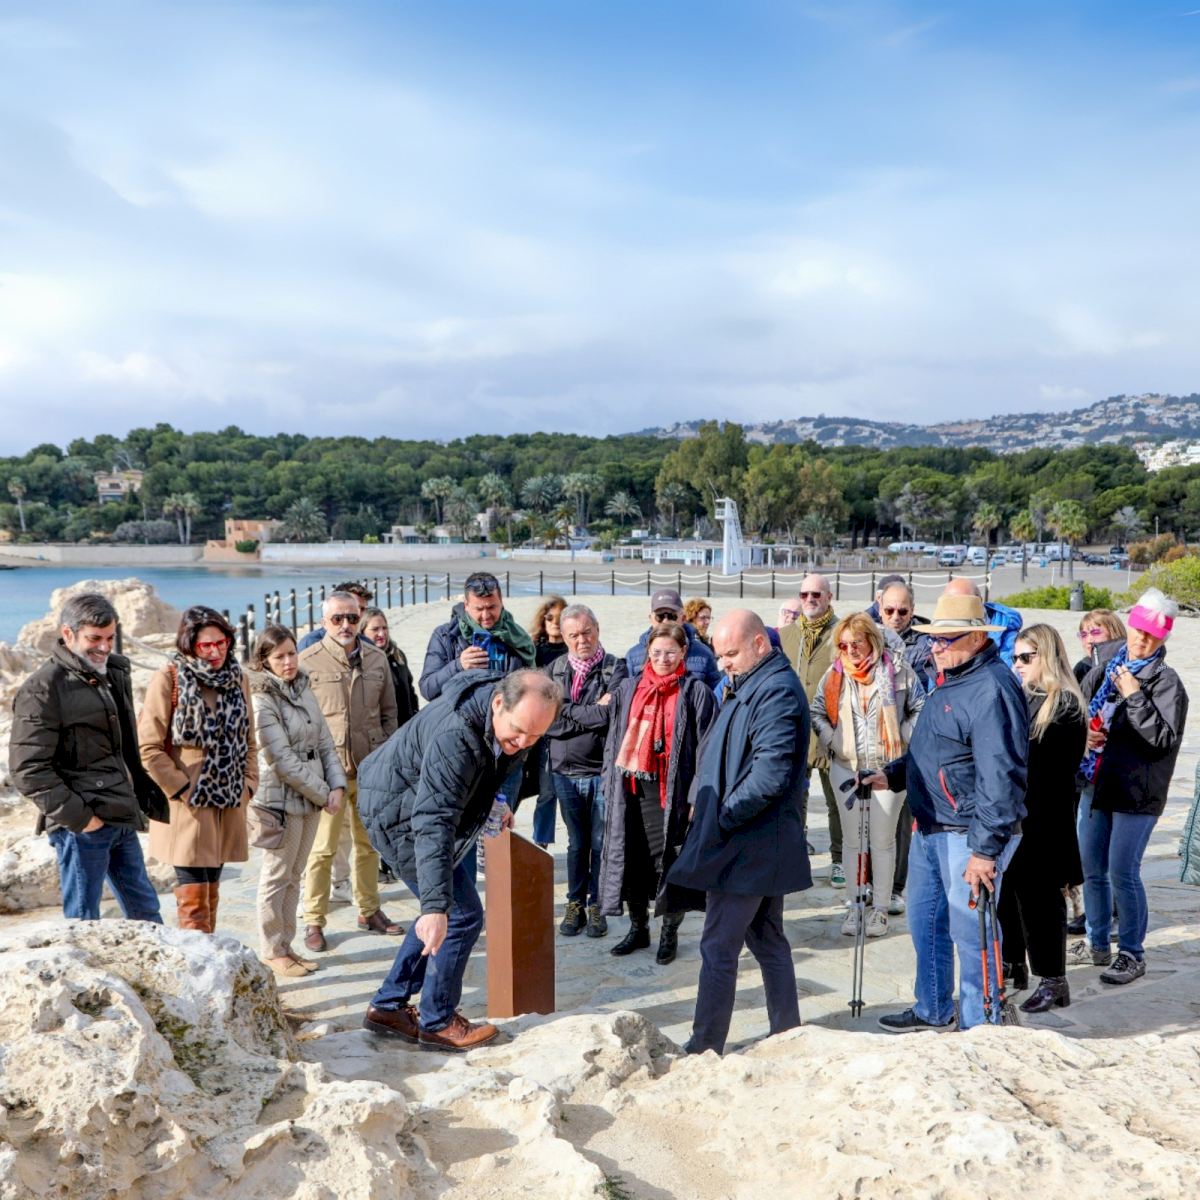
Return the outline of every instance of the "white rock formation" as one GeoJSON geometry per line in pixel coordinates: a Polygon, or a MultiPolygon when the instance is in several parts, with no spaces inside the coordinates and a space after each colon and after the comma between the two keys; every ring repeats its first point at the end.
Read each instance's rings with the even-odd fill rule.
{"type": "Polygon", "coordinates": [[[94,592],[105,596],[113,603],[118,613],[124,634],[138,638],[151,635],[175,633],[182,613],[159,597],[153,586],[136,578],[121,580],[86,580],[52,591],[50,598],[50,609],[46,616],[26,624],[17,636],[20,644],[45,652],[53,648],[59,635],[58,617],[62,606],[70,596],[84,592],[94,592]]]}

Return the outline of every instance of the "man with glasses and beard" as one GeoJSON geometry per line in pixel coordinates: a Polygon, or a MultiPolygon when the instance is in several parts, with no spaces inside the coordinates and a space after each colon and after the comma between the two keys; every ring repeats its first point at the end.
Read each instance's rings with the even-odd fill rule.
{"type": "Polygon", "coordinates": [[[680,624],[688,643],[685,658],[685,670],[713,690],[722,678],[714,653],[702,642],[693,626],[682,622],[684,604],[678,592],[672,589],[661,589],[652,596],[650,610],[650,627],[624,657],[630,678],[639,677],[646,664],[648,643],[652,633],[666,624],[680,624]]]}
{"type": "Polygon", "coordinates": [[[360,929],[388,935],[403,934],[403,927],[389,920],[382,910],[379,895],[379,861],[357,812],[357,766],[398,727],[397,701],[387,658],[377,647],[360,639],[361,608],[357,596],[336,590],[325,600],[322,611],[325,636],[300,654],[300,665],[309,675],[311,687],[330,729],[338,756],[347,777],[344,805],[334,814],[323,810],[306,871],[304,912],[306,949],[319,954],[328,948],[324,934],[330,898],[331,874],[343,820],[351,821],[351,885],[360,929]]]}

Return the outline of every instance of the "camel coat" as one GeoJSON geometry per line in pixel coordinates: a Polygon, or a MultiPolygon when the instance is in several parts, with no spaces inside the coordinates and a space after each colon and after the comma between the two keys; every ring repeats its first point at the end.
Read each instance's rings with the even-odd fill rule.
{"type": "MultiPolygon", "coordinates": [[[[243,797],[236,809],[194,808],[186,803],[186,794],[198,778],[204,751],[198,747],[171,745],[172,697],[175,685],[174,666],[169,664],[152,675],[138,720],[138,738],[142,765],[169,799],[169,823],[150,821],[149,853],[155,860],[175,867],[219,867],[225,863],[247,861],[246,807],[258,784],[258,759],[249,682],[243,674],[242,684],[248,719],[248,746],[243,797]]],[[[207,706],[215,708],[217,694],[209,688],[200,689],[207,706]]]]}

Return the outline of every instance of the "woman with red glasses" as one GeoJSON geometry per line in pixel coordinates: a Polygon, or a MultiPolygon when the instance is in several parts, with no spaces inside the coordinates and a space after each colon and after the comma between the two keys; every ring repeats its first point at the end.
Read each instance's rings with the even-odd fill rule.
{"type": "Polygon", "coordinates": [[[1076,680],[1080,683],[1093,668],[1107,663],[1125,643],[1126,629],[1119,616],[1109,609],[1095,609],[1083,615],[1078,626],[1078,636],[1083,656],[1073,667],[1076,680]]]}
{"type": "Polygon", "coordinates": [[[249,684],[234,655],[234,630],[222,614],[203,605],[184,611],[171,661],[152,676],[137,725],[142,764],[169,799],[169,822],[151,824],[149,852],[152,857],[175,868],[179,927],[212,933],[215,928],[221,870],[225,863],[247,861],[246,807],[258,783],[258,765],[249,684]]]}
{"type": "MultiPolygon", "coordinates": [[[[853,795],[858,771],[879,768],[904,756],[914,724],[925,700],[925,691],[902,654],[886,650],[882,630],[864,613],[855,613],[837,622],[832,640],[836,656],[817,687],[812,708],[812,723],[820,745],[831,757],[830,775],[835,794],[841,798],[853,795]]],[[[882,937],[888,930],[888,909],[895,869],[897,822],[905,793],[884,789],[871,792],[869,819],[869,841],[872,875],[876,883],[865,931],[867,937],[882,937]]],[[[864,814],[863,802],[855,799],[855,819],[843,817],[843,855],[849,864],[859,842],[859,826],[864,814]]],[[[849,902],[842,933],[853,937],[858,931],[858,910],[849,902]]]]}

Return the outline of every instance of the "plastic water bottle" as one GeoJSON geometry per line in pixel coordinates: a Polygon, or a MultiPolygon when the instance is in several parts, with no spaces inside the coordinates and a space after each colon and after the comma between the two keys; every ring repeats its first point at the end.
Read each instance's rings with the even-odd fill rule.
{"type": "Polygon", "coordinates": [[[490,812],[483,828],[483,836],[487,838],[495,838],[500,834],[503,828],[503,821],[509,811],[509,807],[503,796],[498,794],[495,798],[490,812]]]}

